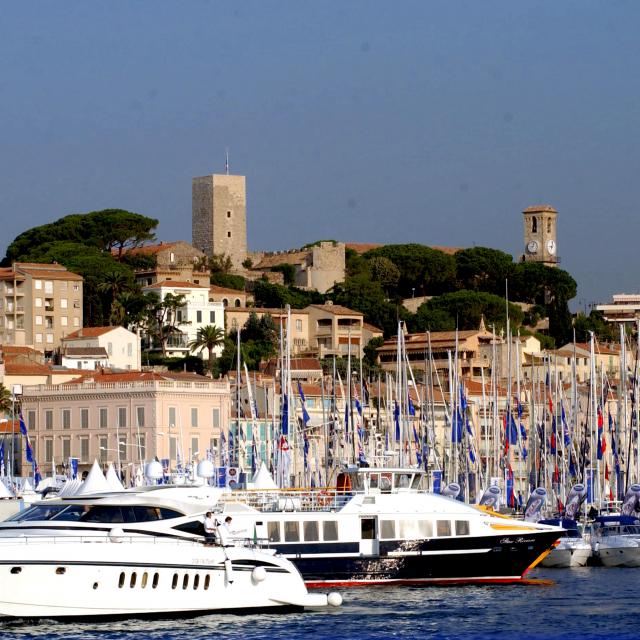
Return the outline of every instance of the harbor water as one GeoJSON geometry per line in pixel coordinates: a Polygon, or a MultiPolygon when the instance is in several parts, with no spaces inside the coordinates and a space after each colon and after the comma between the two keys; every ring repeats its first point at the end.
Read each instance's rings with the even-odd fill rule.
{"type": "Polygon", "coordinates": [[[343,640],[355,638],[515,638],[519,640],[553,638],[566,640],[614,637],[619,640],[639,638],[637,614],[639,571],[634,569],[587,567],[579,569],[536,569],[531,574],[532,581],[526,584],[453,587],[382,587],[342,590],[344,604],[340,609],[290,614],[254,615],[211,615],[188,619],[147,621],[141,620],[96,623],[24,622],[16,621],[0,623],[1,640],[38,638],[43,639],[158,640],[166,638],[196,640],[268,640],[305,638],[343,640]]]}

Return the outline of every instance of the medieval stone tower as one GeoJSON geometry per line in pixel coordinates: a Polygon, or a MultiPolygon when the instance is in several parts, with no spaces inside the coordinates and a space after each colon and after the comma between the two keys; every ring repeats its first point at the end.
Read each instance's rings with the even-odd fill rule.
{"type": "Polygon", "coordinates": [[[556,267],[558,262],[556,241],[557,223],[557,211],[551,205],[537,205],[529,207],[523,211],[524,221],[524,250],[523,261],[540,262],[548,266],[556,267]]]}
{"type": "Polygon", "coordinates": [[[208,256],[225,254],[231,258],[235,271],[241,271],[243,262],[247,257],[246,206],[246,193],[245,176],[222,174],[215,174],[206,176],[193,178],[192,185],[192,245],[201,250],[208,256]]]}

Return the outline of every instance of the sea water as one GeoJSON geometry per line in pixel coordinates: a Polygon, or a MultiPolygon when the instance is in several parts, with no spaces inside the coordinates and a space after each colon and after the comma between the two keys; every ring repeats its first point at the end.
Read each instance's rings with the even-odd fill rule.
{"type": "Polygon", "coordinates": [[[532,584],[450,587],[385,587],[342,589],[344,605],[337,609],[290,614],[248,615],[213,615],[181,620],[69,623],[46,621],[35,623],[8,622],[0,623],[1,640],[32,638],[118,640],[158,640],[166,638],[191,640],[316,639],[347,640],[354,638],[496,638],[582,640],[597,638],[635,639],[640,637],[638,598],[640,569],[592,568],[575,569],[537,569],[531,573],[532,584]]]}

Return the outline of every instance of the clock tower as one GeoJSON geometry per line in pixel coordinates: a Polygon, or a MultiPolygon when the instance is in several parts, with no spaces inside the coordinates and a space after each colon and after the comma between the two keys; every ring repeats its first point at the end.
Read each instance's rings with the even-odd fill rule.
{"type": "Polygon", "coordinates": [[[558,262],[556,241],[557,219],[557,210],[549,205],[537,205],[528,207],[523,211],[524,221],[524,254],[521,259],[526,262],[540,262],[551,267],[556,267],[558,262]]]}

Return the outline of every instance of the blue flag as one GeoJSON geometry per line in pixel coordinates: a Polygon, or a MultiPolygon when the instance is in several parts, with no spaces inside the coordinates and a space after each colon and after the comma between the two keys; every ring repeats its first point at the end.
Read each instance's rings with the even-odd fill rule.
{"type": "Polygon", "coordinates": [[[400,434],[399,411],[399,406],[397,402],[394,402],[394,412],[395,434],[395,440],[398,441],[400,440],[400,434]]]}
{"type": "Polygon", "coordinates": [[[303,418],[303,422],[305,426],[307,425],[310,420],[310,417],[306,408],[306,401],[300,381],[298,381],[298,388],[299,396],[301,401],[303,418]]]}
{"type": "Polygon", "coordinates": [[[282,435],[288,435],[288,398],[287,394],[284,394],[283,397],[282,409],[281,424],[281,431],[282,435]]]}

